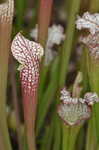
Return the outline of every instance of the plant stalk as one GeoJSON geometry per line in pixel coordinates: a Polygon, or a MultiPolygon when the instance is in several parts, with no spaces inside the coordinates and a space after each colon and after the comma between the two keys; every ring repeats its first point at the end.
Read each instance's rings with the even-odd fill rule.
{"type": "Polygon", "coordinates": [[[35,124],[36,114],[37,100],[37,92],[34,91],[31,95],[25,94],[24,92],[23,97],[24,115],[25,125],[26,129],[27,141],[29,150],[36,150],[35,135],[35,124]]]}
{"type": "Polygon", "coordinates": [[[95,127],[95,124],[94,119],[93,117],[89,122],[87,132],[86,146],[86,150],[93,150],[97,149],[96,135],[94,131],[95,127]],[[94,128],[93,126],[94,124],[94,128]]]}
{"type": "Polygon", "coordinates": [[[36,135],[38,135],[41,129],[44,122],[46,116],[49,109],[49,107],[52,101],[56,91],[57,91],[58,81],[58,77],[57,73],[58,69],[59,57],[57,57],[53,63],[53,65],[51,71],[51,80],[44,94],[42,95],[38,109],[37,121],[36,125],[37,125],[36,131],[36,135]],[[54,85],[54,89],[53,87],[54,85]]]}
{"type": "MultiPolygon", "coordinates": [[[[39,4],[39,8],[38,23],[38,41],[44,48],[46,47],[46,43],[48,34],[48,28],[50,23],[52,10],[53,4],[53,0],[40,0],[39,4]]],[[[39,92],[39,98],[42,94],[44,89],[44,87],[46,80],[47,75],[49,67],[50,66],[45,66],[45,63],[44,58],[41,65],[40,77],[39,92]]],[[[40,97],[39,100],[40,102],[40,97]]]]}
{"type": "Polygon", "coordinates": [[[10,58],[11,65],[10,66],[11,70],[10,71],[10,78],[12,89],[12,93],[13,105],[15,110],[16,124],[17,137],[18,139],[19,150],[23,150],[22,134],[22,130],[21,132],[22,128],[21,130],[22,125],[21,127],[20,113],[19,115],[20,111],[19,110],[18,98],[17,93],[16,81],[16,77],[14,67],[14,62],[12,56],[10,58]]]}
{"type": "Polygon", "coordinates": [[[74,126],[76,127],[69,127],[65,125],[63,125],[63,145],[62,150],[75,150],[75,145],[79,131],[81,127],[82,126],[76,126],[78,127],[74,126]]]}
{"type": "Polygon", "coordinates": [[[53,2],[53,0],[40,0],[39,14],[38,19],[38,41],[44,48],[46,43],[47,38],[49,23],[50,25],[51,14],[53,2]]]}
{"type": "Polygon", "coordinates": [[[70,14],[68,20],[67,28],[66,33],[66,38],[64,42],[61,55],[60,70],[59,86],[60,88],[64,85],[66,77],[66,76],[68,69],[69,61],[72,49],[72,45],[75,31],[75,22],[76,16],[79,10],[80,6],[80,0],[72,0],[71,3],[70,14]]]}
{"type": "Polygon", "coordinates": [[[11,147],[10,139],[8,131],[7,121],[6,106],[6,95],[7,83],[8,67],[9,51],[10,47],[11,31],[12,27],[13,11],[13,2],[14,4],[13,0],[8,0],[8,1],[2,4],[1,3],[0,12],[0,37],[1,35],[0,42],[0,121],[1,119],[0,124],[0,128],[1,138],[2,138],[1,140],[3,144],[4,150],[9,150],[13,149],[11,147]]]}
{"type": "MultiPolygon", "coordinates": [[[[86,59],[86,62],[87,62],[88,77],[89,77],[90,88],[91,88],[91,91],[96,92],[99,95],[99,62],[94,60],[94,58],[91,57],[89,54],[88,49],[86,48],[86,57],[87,59],[86,59]]],[[[91,149],[91,147],[94,149],[95,144],[94,143],[97,143],[98,142],[99,143],[99,119],[98,119],[98,114],[99,114],[99,104],[96,104],[93,106],[93,115],[91,121],[89,123],[88,133],[89,135],[87,135],[89,137],[91,134],[93,134],[93,132],[94,132],[95,135],[94,136],[95,138],[93,139],[94,142],[93,142],[93,145],[92,145],[92,138],[89,138],[88,141],[87,141],[88,143],[87,144],[86,150],[88,146],[91,149]],[[92,146],[90,147],[90,142],[92,146]],[[94,131],[92,132],[92,131],[94,131]]],[[[90,7],[89,7],[89,11],[93,13],[96,13],[97,11],[99,11],[99,4],[98,4],[99,3],[98,0],[92,0],[90,1],[90,7]]]]}
{"type": "MultiPolygon", "coordinates": [[[[65,82],[68,69],[69,61],[72,49],[72,45],[75,31],[75,22],[76,16],[79,10],[80,6],[80,0],[72,0],[71,3],[69,15],[70,13],[70,15],[68,19],[68,21],[66,33],[66,38],[64,42],[62,51],[61,55],[60,64],[60,69],[59,84],[59,89],[60,89],[64,86],[65,82]]],[[[77,129],[73,130],[69,127],[68,129],[64,124],[63,127],[63,143],[62,150],[73,150],[74,148],[75,143],[77,136],[76,132],[78,133],[79,130],[77,129]],[[72,134],[73,131],[73,136],[72,134]]]]}

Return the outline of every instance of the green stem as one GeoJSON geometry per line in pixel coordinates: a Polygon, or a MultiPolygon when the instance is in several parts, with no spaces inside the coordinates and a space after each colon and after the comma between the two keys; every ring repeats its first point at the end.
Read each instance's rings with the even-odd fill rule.
{"type": "Polygon", "coordinates": [[[83,51],[80,63],[80,71],[82,72],[83,76],[83,93],[86,93],[84,92],[89,91],[89,85],[88,72],[88,66],[87,68],[88,64],[87,51],[86,47],[85,49],[84,47],[83,51]]]}
{"type": "Polygon", "coordinates": [[[49,149],[47,147],[47,143],[51,137],[49,136],[49,132],[50,130],[51,132],[50,127],[47,127],[43,138],[40,150],[49,149]]]}
{"type": "Polygon", "coordinates": [[[90,10],[92,13],[97,12],[99,11],[99,0],[90,0],[90,10]]]}
{"type": "Polygon", "coordinates": [[[61,134],[62,129],[61,131],[62,127],[61,129],[61,123],[56,113],[55,115],[54,128],[54,141],[53,150],[60,150],[61,146],[61,138],[62,132],[61,134]]]}
{"type": "Polygon", "coordinates": [[[16,29],[18,33],[21,29],[22,31],[22,27],[24,22],[24,16],[26,8],[27,2],[27,0],[16,0],[16,29]]]}
{"type": "MultiPolygon", "coordinates": [[[[60,69],[59,85],[59,88],[62,88],[64,86],[67,73],[68,69],[69,61],[72,49],[72,45],[75,31],[75,21],[78,10],[79,12],[80,4],[80,0],[72,0],[71,3],[70,11],[69,14],[70,12],[67,28],[66,35],[66,39],[65,39],[62,51],[60,69]]],[[[65,126],[63,126],[63,145],[62,150],[73,150],[74,145],[76,138],[76,134],[74,134],[74,131],[72,129],[68,128],[65,126]],[[72,136],[71,131],[73,131],[73,135],[72,136]],[[72,143],[71,141],[72,139],[72,143]]]]}
{"type": "Polygon", "coordinates": [[[52,145],[53,141],[54,127],[55,119],[55,115],[52,116],[51,124],[47,127],[45,135],[44,135],[42,143],[41,148],[40,150],[46,150],[44,149],[51,150],[52,145]]]}
{"type": "MultiPolygon", "coordinates": [[[[87,57],[88,61],[88,67],[87,65],[88,69],[88,72],[90,85],[91,91],[96,92],[99,96],[99,62],[94,61],[93,58],[90,57],[88,53],[88,59],[87,57]]],[[[99,103],[98,103],[94,105],[93,108],[93,115],[95,123],[95,127],[94,130],[95,130],[98,142],[99,142],[99,121],[98,117],[99,111],[99,103]]]]}
{"type": "MultiPolygon", "coordinates": [[[[1,104],[0,102],[0,120],[2,120],[0,123],[0,131],[2,142],[2,144],[4,148],[4,150],[11,150],[12,148],[11,149],[10,137],[9,136],[7,123],[6,116],[6,108],[4,103],[1,104]]],[[[1,99],[1,93],[0,95],[0,101],[1,99]]],[[[1,146],[0,148],[1,150],[1,146]]]]}
{"type": "MultiPolygon", "coordinates": [[[[38,99],[39,101],[38,101],[38,108],[40,104],[42,102],[40,101],[41,98],[43,93],[44,92],[45,84],[46,84],[46,80],[47,80],[47,74],[49,69],[49,66],[45,66],[45,65],[43,65],[42,70],[41,70],[42,72],[40,73],[40,84],[39,84],[39,89],[38,92],[40,93],[38,94],[38,99]]],[[[39,108],[38,109],[39,109],[39,108]]]]}
{"type": "Polygon", "coordinates": [[[0,131],[2,135],[2,139],[5,149],[5,150],[8,149],[6,150],[11,150],[10,140],[9,137],[7,124],[7,120],[5,119],[7,119],[6,112],[6,102],[5,104],[6,98],[6,90],[7,76],[7,69],[6,71],[7,67],[8,66],[2,64],[3,68],[4,69],[0,68],[1,69],[0,74],[0,121],[1,119],[0,124],[0,131]]]}
{"type": "Polygon", "coordinates": [[[63,125],[63,145],[62,150],[75,150],[75,145],[77,138],[77,136],[81,127],[82,126],[73,127],[69,127],[65,125],[63,125]]]}
{"type": "Polygon", "coordinates": [[[95,125],[94,118],[92,118],[89,122],[87,132],[86,146],[86,150],[95,150],[97,145],[96,144],[96,136],[94,131],[95,127],[95,125]]]}
{"type": "Polygon", "coordinates": [[[68,127],[64,125],[63,126],[63,137],[62,150],[68,150],[68,146],[69,136],[69,127],[68,127]]]}
{"type": "Polygon", "coordinates": [[[0,149],[4,150],[4,144],[2,140],[2,134],[0,132],[0,149]]]}
{"type": "Polygon", "coordinates": [[[35,28],[35,26],[37,23],[37,18],[38,20],[37,16],[39,3],[39,0],[34,0],[30,2],[30,6],[32,9],[32,20],[30,22],[29,27],[29,31],[30,29],[31,28],[35,28]]]}
{"type": "Polygon", "coordinates": [[[52,101],[54,96],[57,89],[57,84],[58,80],[57,75],[58,77],[57,73],[58,69],[59,58],[57,57],[54,62],[51,72],[51,80],[46,91],[45,92],[42,99],[42,96],[41,99],[43,100],[40,100],[40,103],[38,111],[37,122],[37,136],[43,124],[47,113],[50,105],[52,101]]]}
{"type": "MultiPolygon", "coordinates": [[[[92,91],[97,93],[99,96],[99,61],[95,61],[94,58],[92,58],[90,57],[88,51],[87,53],[87,65],[88,73],[89,77],[90,87],[92,91]]],[[[98,141],[99,144],[99,121],[98,117],[99,111],[99,104],[95,104],[93,108],[93,115],[91,123],[88,125],[91,126],[92,126],[92,127],[94,131],[92,132],[94,132],[96,137],[98,138],[92,140],[94,140],[94,143],[98,141]],[[93,125],[91,125],[90,124],[91,124],[93,125]]],[[[90,3],[89,11],[93,12],[91,13],[99,11],[99,1],[97,0],[91,0],[90,3]]],[[[94,146],[93,144],[93,148],[94,150],[94,146]]],[[[90,142],[89,145],[90,147],[90,142]]]]}
{"type": "Polygon", "coordinates": [[[68,68],[69,61],[72,49],[72,45],[74,36],[75,28],[75,22],[76,16],[79,10],[80,4],[80,0],[72,0],[71,3],[70,13],[68,22],[66,34],[66,38],[64,42],[62,53],[61,59],[60,74],[59,86],[60,88],[64,85],[65,81],[68,68]]]}

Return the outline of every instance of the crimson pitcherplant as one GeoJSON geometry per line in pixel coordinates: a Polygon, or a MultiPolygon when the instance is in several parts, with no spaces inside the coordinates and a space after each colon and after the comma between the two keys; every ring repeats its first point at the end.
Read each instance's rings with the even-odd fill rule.
{"type": "Polygon", "coordinates": [[[21,64],[18,69],[20,72],[21,85],[22,91],[23,101],[24,117],[26,128],[27,134],[27,138],[29,149],[30,150],[32,150],[35,146],[35,142],[33,142],[34,135],[35,121],[36,112],[37,100],[37,90],[39,82],[39,74],[40,64],[40,60],[43,55],[43,49],[41,45],[32,41],[30,41],[23,36],[22,37],[21,33],[18,33],[14,39],[12,43],[11,49],[12,51],[13,56],[17,59],[20,64],[21,62],[21,64]]]}
{"type": "Polygon", "coordinates": [[[70,126],[77,125],[81,124],[82,123],[86,120],[90,118],[92,110],[92,105],[95,103],[99,102],[98,94],[89,92],[84,95],[84,98],[72,97],[72,96],[69,91],[66,90],[66,88],[63,88],[61,91],[61,98],[60,96],[61,102],[58,107],[58,113],[60,117],[64,122],[65,124],[70,126]]]}

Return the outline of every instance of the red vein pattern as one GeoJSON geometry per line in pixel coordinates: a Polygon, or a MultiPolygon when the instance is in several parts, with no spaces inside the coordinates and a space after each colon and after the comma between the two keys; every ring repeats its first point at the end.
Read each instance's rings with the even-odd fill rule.
{"type": "Polygon", "coordinates": [[[12,51],[13,56],[18,60],[18,62],[22,64],[21,66],[22,66],[20,70],[20,75],[22,86],[22,91],[23,89],[25,93],[29,93],[29,94],[37,89],[39,77],[39,63],[41,58],[43,54],[43,49],[41,45],[32,41],[30,41],[23,36],[19,33],[18,33],[14,39],[12,43],[11,49],[12,51]]]}

